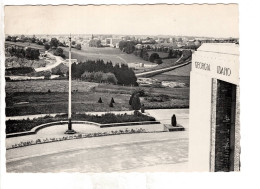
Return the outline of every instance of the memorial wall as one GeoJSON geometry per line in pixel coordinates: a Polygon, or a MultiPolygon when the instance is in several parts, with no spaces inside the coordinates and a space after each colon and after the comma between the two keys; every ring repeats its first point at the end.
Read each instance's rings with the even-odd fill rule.
{"type": "Polygon", "coordinates": [[[190,111],[189,134],[189,166],[191,171],[239,171],[239,159],[240,149],[239,142],[240,138],[239,111],[239,46],[231,43],[215,43],[204,44],[196,51],[192,54],[192,70],[190,76],[190,111]]]}

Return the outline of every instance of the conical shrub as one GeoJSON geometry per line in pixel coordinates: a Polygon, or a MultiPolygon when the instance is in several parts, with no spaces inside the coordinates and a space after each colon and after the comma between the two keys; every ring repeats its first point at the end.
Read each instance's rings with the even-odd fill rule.
{"type": "Polygon", "coordinates": [[[102,103],[102,101],[101,96],[98,101],[98,103],[102,103]]]}
{"type": "Polygon", "coordinates": [[[112,96],[111,101],[112,103],[116,103],[115,102],[113,98],[112,96]]]}
{"type": "Polygon", "coordinates": [[[110,107],[114,107],[113,104],[112,100],[111,99],[109,106],[110,107]]]}

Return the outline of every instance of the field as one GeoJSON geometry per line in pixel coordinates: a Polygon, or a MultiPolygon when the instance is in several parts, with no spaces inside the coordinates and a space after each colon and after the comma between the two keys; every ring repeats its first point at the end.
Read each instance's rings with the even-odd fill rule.
{"type": "MultiPolygon", "coordinates": [[[[83,47],[81,48],[83,49],[79,50],[72,48],[72,58],[74,58],[78,60],[78,62],[82,61],[91,60],[103,59],[105,62],[108,61],[112,61],[113,64],[120,63],[145,63],[143,64],[150,63],[132,54],[127,54],[120,51],[119,49],[108,47],[97,48],[93,47],[83,47]]],[[[68,47],[62,47],[64,51],[64,53],[68,58],[68,47]]]]}
{"type": "Polygon", "coordinates": [[[174,58],[170,59],[165,59],[161,60],[163,61],[163,63],[158,65],[158,66],[150,68],[145,69],[135,70],[135,73],[140,73],[144,72],[151,71],[159,69],[166,68],[173,66],[174,66],[174,63],[180,58],[174,58]]]}
{"type": "MultiPolygon", "coordinates": [[[[6,88],[5,88],[7,93],[18,92],[46,92],[50,89],[51,92],[67,92],[68,90],[68,81],[66,80],[38,80],[36,81],[19,81],[7,82],[6,84],[6,88]]],[[[98,85],[97,83],[93,83],[80,81],[74,81],[73,79],[72,84],[72,91],[85,92],[89,91],[89,89],[98,85]]]]}
{"type": "MultiPolygon", "coordinates": [[[[189,88],[170,88],[130,87],[113,85],[99,84],[86,82],[86,84],[79,82],[78,92],[73,92],[72,97],[72,112],[96,112],[126,110],[130,109],[129,102],[128,104],[131,95],[134,90],[143,89],[148,97],[161,98],[159,97],[166,94],[169,98],[168,100],[159,102],[153,98],[146,99],[145,97],[141,97],[141,102],[148,108],[184,108],[189,106],[189,88]],[[114,107],[108,107],[112,96],[115,101],[114,107]],[[103,103],[97,103],[101,96],[103,103]]],[[[36,114],[67,113],[68,104],[68,93],[59,89],[59,83],[61,87],[64,81],[50,81],[43,83],[47,81],[26,81],[30,83],[23,84],[25,81],[15,82],[7,82],[6,87],[8,88],[6,96],[6,116],[31,115],[36,114]],[[32,87],[24,88],[25,84],[32,87]],[[40,87],[48,84],[50,87],[40,87]],[[51,82],[56,83],[51,86],[51,82]],[[52,92],[47,92],[48,88],[52,92]]],[[[72,82],[78,82],[77,80],[72,82]]]]}
{"type": "Polygon", "coordinates": [[[185,83],[187,87],[188,85],[189,87],[190,79],[191,64],[189,64],[187,65],[174,70],[153,76],[152,78],[157,79],[160,81],[172,81],[176,82],[185,83]]]}
{"type": "Polygon", "coordinates": [[[14,45],[22,47],[30,47],[35,49],[39,49],[41,51],[39,52],[44,52],[45,50],[43,45],[39,45],[34,43],[23,42],[25,43],[19,42],[17,42],[5,41],[6,45],[14,45]]]}
{"type": "Polygon", "coordinates": [[[183,76],[190,76],[191,66],[191,64],[189,64],[184,66],[183,66],[179,68],[168,72],[164,72],[163,75],[168,75],[183,76]]]}
{"type": "MultiPolygon", "coordinates": [[[[122,52],[118,49],[109,47],[104,47],[100,48],[90,47],[83,46],[81,50],[78,50],[74,48],[72,48],[72,58],[78,60],[78,62],[82,61],[91,60],[103,59],[105,61],[111,61],[114,63],[112,64],[121,63],[145,63],[143,64],[149,63],[150,65],[150,62],[143,60],[143,59],[132,54],[127,54],[122,52]]],[[[19,46],[24,47],[31,46],[29,47],[35,48],[40,50],[40,52],[44,52],[45,51],[44,46],[33,43],[29,44],[28,42],[23,43],[21,42],[14,42],[6,41],[5,43],[19,46]]],[[[67,58],[68,58],[68,54],[69,48],[67,47],[59,47],[62,48],[66,57],[67,58]]]]}

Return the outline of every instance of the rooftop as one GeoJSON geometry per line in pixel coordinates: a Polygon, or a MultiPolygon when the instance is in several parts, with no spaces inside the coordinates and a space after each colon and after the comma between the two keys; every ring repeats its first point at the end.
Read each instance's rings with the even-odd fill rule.
{"type": "Polygon", "coordinates": [[[199,47],[197,51],[211,52],[225,54],[239,55],[239,46],[238,44],[230,43],[205,43],[203,44],[199,47]]]}

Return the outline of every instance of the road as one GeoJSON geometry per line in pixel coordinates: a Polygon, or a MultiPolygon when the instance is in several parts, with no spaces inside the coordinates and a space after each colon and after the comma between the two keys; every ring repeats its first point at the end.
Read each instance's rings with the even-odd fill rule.
{"type": "Polygon", "coordinates": [[[151,71],[150,71],[139,73],[136,74],[136,77],[144,77],[148,75],[151,75],[152,73],[153,76],[158,74],[173,70],[180,67],[187,65],[191,63],[191,61],[189,61],[175,66],[164,68],[151,71]]]}
{"type": "MultiPolygon", "coordinates": [[[[35,154],[35,155],[22,158],[17,158],[7,162],[7,172],[14,172],[18,173],[23,172],[93,172],[117,172],[137,169],[138,170],[147,169],[151,171],[164,171],[164,169],[168,167],[167,171],[169,171],[169,166],[176,165],[180,165],[188,161],[188,140],[187,135],[183,134],[183,132],[177,132],[173,133],[164,133],[151,135],[145,140],[145,134],[138,134],[132,135],[130,141],[120,142],[120,135],[116,140],[108,137],[104,138],[101,143],[107,142],[107,145],[102,144],[89,146],[88,139],[75,140],[74,143],[76,142],[80,148],[73,148],[69,150],[54,151],[43,155],[35,154]],[[115,142],[111,143],[111,139],[115,142]]],[[[36,146],[31,147],[26,147],[22,149],[29,151],[36,146]]],[[[49,145],[41,144],[41,150],[49,145]]],[[[53,148],[53,145],[57,145],[62,146],[59,143],[53,144],[49,147],[53,148]]],[[[7,155],[12,152],[8,149],[7,155]]],[[[65,143],[62,144],[63,148],[65,143]]]]}
{"type": "Polygon", "coordinates": [[[55,60],[53,64],[50,64],[46,65],[46,67],[35,68],[35,71],[38,72],[42,71],[51,70],[53,68],[54,68],[64,61],[62,57],[56,56],[55,56],[52,54],[48,52],[47,51],[47,55],[52,58],[55,58],[55,60]]]}

